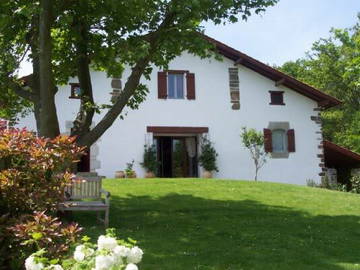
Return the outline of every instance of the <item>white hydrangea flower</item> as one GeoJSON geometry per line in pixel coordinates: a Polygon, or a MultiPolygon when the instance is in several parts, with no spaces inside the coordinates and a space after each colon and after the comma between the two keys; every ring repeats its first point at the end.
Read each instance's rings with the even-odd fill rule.
{"type": "Polygon", "coordinates": [[[90,256],[96,251],[92,250],[94,249],[88,248],[84,245],[80,245],[75,248],[74,257],[75,260],[80,262],[81,261],[82,261],[86,258],[84,257],[90,256]]]}
{"type": "Polygon", "coordinates": [[[75,250],[74,255],[74,259],[79,262],[83,261],[85,257],[85,253],[81,251],[83,250],[80,249],[79,250],[75,250]]]}
{"type": "Polygon", "coordinates": [[[127,257],[127,259],[128,263],[132,263],[136,264],[138,263],[142,260],[143,252],[139,247],[136,246],[132,248],[131,249],[127,257]]]}
{"type": "Polygon", "coordinates": [[[113,266],[115,262],[113,257],[108,255],[100,255],[96,257],[95,262],[95,270],[107,270],[113,266]]]}
{"type": "Polygon", "coordinates": [[[126,266],[125,270],[138,270],[138,268],[135,264],[131,263],[130,263],[126,266]]]}
{"type": "Polygon", "coordinates": [[[52,265],[50,269],[55,270],[63,270],[62,266],[57,264],[56,265],[52,265]]]}
{"type": "Polygon", "coordinates": [[[119,245],[121,246],[116,246],[113,250],[113,251],[116,257],[117,256],[122,257],[126,257],[128,256],[130,252],[130,248],[129,248],[125,246],[119,245]]]}
{"type": "Polygon", "coordinates": [[[99,250],[104,249],[112,250],[113,249],[117,246],[117,242],[115,238],[102,235],[98,238],[97,245],[99,250]]]}
{"type": "Polygon", "coordinates": [[[28,257],[25,261],[25,266],[26,270],[40,270],[44,268],[44,265],[41,263],[36,263],[34,256],[32,256],[28,257]]]}

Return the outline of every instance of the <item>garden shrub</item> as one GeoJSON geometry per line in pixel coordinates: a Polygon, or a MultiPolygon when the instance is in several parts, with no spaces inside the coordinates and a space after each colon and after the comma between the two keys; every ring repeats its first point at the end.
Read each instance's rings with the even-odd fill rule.
{"type": "Polygon", "coordinates": [[[157,160],[157,153],[155,145],[149,145],[151,146],[144,145],[144,147],[143,162],[139,164],[144,168],[145,168],[147,172],[151,172],[155,174],[156,174],[159,163],[157,160]]]}
{"type": "Polygon", "coordinates": [[[55,210],[58,202],[62,200],[65,186],[71,181],[72,174],[69,173],[74,162],[78,161],[80,155],[84,150],[74,144],[74,139],[66,136],[60,136],[52,140],[43,138],[39,138],[33,133],[26,130],[13,129],[0,131],[0,159],[4,161],[3,168],[0,172],[0,210],[2,214],[9,213],[12,217],[26,213],[31,213],[34,211],[55,210]]]}
{"type": "Polygon", "coordinates": [[[350,177],[351,190],[350,191],[354,193],[360,193],[360,175],[354,175],[350,177]]]}
{"type": "Polygon", "coordinates": [[[138,270],[137,264],[141,262],[143,255],[143,251],[135,245],[136,241],[129,239],[127,241],[123,240],[118,240],[115,236],[113,229],[108,229],[106,235],[99,236],[96,245],[89,242],[90,238],[86,237],[83,237],[83,243],[76,246],[75,250],[71,258],[54,260],[49,259],[47,249],[40,249],[39,251],[32,254],[25,260],[25,266],[26,270],[42,269],[47,270],[53,269],[58,270],[80,270],[106,270],[110,269],[123,270],[138,270]]]}
{"type": "Polygon", "coordinates": [[[198,159],[199,160],[199,164],[207,171],[211,172],[212,171],[218,171],[216,161],[218,154],[215,149],[212,142],[207,138],[203,136],[201,144],[201,153],[198,159]]]}
{"type": "MultiPolygon", "coordinates": [[[[30,218],[34,211],[43,211],[48,210],[50,214],[55,212],[58,203],[63,200],[65,186],[70,183],[72,178],[71,169],[78,160],[84,149],[75,145],[73,137],[61,136],[54,139],[39,138],[35,134],[24,129],[11,129],[9,130],[0,130],[0,158],[1,162],[0,173],[0,250],[2,255],[0,261],[0,269],[17,269],[15,262],[21,258],[21,254],[34,251],[28,246],[20,245],[20,241],[26,239],[26,233],[34,232],[29,236],[37,238],[46,231],[49,241],[56,241],[56,235],[61,231],[50,233],[47,229],[56,231],[56,221],[46,218],[37,216],[30,218]],[[37,225],[31,223],[38,217],[37,225]],[[9,227],[18,228],[12,232],[9,227]]],[[[57,230],[62,230],[61,235],[75,235],[79,227],[73,225],[63,228],[57,230]]],[[[40,239],[28,239],[27,245],[36,240],[40,244],[40,239]]]]}
{"type": "Polygon", "coordinates": [[[15,244],[22,245],[25,249],[22,251],[28,254],[34,253],[40,249],[46,249],[47,253],[47,257],[52,259],[61,258],[67,254],[71,245],[76,243],[79,237],[79,235],[82,229],[76,224],[65,225],[57,218],[46,215],[45,212],[37,212],[32,215],[21,217],[24,221],[9,228],[16,238],[14,241],[15,244]]]}

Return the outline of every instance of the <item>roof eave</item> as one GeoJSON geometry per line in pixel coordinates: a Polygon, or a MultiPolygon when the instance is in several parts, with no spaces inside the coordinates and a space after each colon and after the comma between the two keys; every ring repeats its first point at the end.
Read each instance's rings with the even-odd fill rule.
{"type": "Polygon", "coordinates": [[[342,104],[341,101],[319,90],[296,79],[247,55],[237,50],[206,35],[202,35],[205,39],[215,45],[219,53],[224,56],[234,61],[236,64],[240,64],[259,73],[268,78],[276,82],[281,81],[283,82],[281,84],[305,96],[318,102],[319,107],[326,109],[332,107],[342,104]]]}

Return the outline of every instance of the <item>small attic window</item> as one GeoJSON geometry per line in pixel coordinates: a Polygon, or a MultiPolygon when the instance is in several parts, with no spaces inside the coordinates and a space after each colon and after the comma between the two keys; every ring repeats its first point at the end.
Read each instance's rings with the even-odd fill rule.
{"type": "Polygon", "coordinates": [[[71,94],[69,98],[78,99],[82,98],[81,97],[82,91],[81,92],[80,84],[78,83],[70,83],[71,89],[71,94]]]}
{"type": "Polygon", "coordinates": [[[281,91],[269,91],[270,95],[270,103],[268,104],[273,105],[285,105],[284,100],[283,93],[285,92],[281,91]]]}

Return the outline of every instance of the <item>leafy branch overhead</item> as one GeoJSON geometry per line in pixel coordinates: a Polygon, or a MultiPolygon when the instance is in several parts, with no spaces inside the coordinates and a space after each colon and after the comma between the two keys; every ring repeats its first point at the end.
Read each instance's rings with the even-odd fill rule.
{"type": "Polygon", "coordinates": [[[211,21],[217,24],[233,23],[240,19],[246,19],[253,13],[258,13],[275,4],[278,0],[223,0],[219,1],[201,0],[164,0],[152,1],[130,0],[123,1],[95,0],[74,1],[70,0],[45,0],[35,1],[17,0],[17,1],[0,1],[0,87],[12,93],[8,95],[0,95],[2,103],[12,105],[8,102],[12,94],[17,95],[28,102],[17,105],[17,109],[12,111],[3,111],[10,117],[15,118],[22,108],[31,107],[34,112],[39,133],[50,138],[58,135],[57,109],[54,101],[57,90],[56,85],[66,84],[70,77],[77,77],[82,91],[80,108],[74,123],[72,135],[77,135],[77,142],[82,145],[91,145],[103,134],[122,113],[126,106],[132,109],[137,109],[139,105],[146,97],[148,90],[145,85],[139,82],[142,77],[149,79],[153,67],[166,68],[168,63],[185,50],[201,57],[210,57],[213,53],[212,46],[198,34],[203,31],[202,22],[211,21]],[[91,70],[105,71],[109,77],[121,77],[125,67],[129,67],[131,71],[125,82],[123,90],[114,104],[107,106],[107,112],[94,128],[90,129],[94,114],[98,109],[92,92],[104,90],[93,88],[91,76],[91,70]],[[28,76],[25,85],[15,77],[20,64],[24,59],[30,61],[33,67],[33,74],[28,76]]]}

